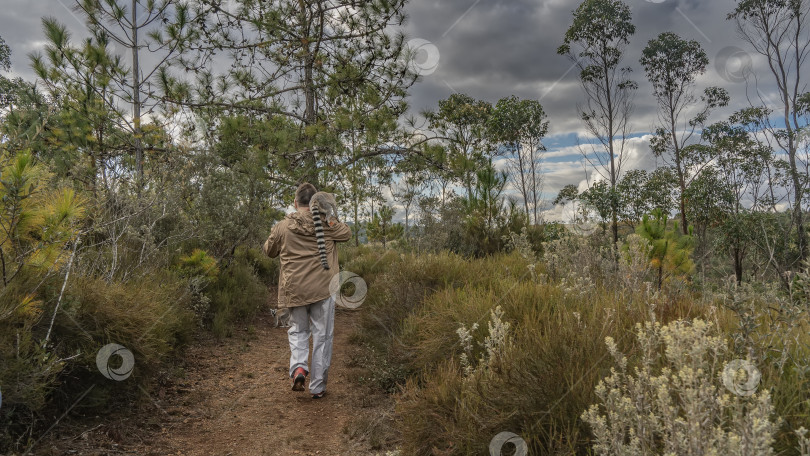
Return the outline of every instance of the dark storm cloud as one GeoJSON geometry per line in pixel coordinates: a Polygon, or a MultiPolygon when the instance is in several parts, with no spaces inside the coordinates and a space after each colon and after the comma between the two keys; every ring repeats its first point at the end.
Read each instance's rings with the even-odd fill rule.
{"type": "MultiPolygon", "coordinates": [[[[412,113],[435,108],[437,101],[457,91],[492,102],[510,95],[541,101],[551,123],[549,150],[557,154],[545,189],[554,194],[564,183],[581,184],[582,168],[572,164],[577,163],[575,141],[585,134],[576,108],[583,100],[581,88],[571,61],[556,53],[580,0],[410,0],[407,6],[409,18],[404,28],[408,38],[426,40],[435,45],[440,57],[436,71],[423,77],[411,90],[412,113]],[[571,151],[571,156],[563,157],[564,151],[571,151]]],[[[735,0],[626,0],[632,11],[637,32],[627,50],[623,65],[633,67],[631,78],[639,83],[632,125],[636,137],[652,131],[656,122],[656,104],[639,62],[642,50],[649,40],[666,30],[700,42],[712,61],[706,73],[698,79],[698,90],[715,85],[726,88],[732,96],[732,106],[716,113],[712,120],[719,120],[734,110],[748,105],[746,94],[756,100],[759,95],[772,96],[774,89],[764,60],[753,53],[737,35],[734,22],[725,19],[735,4],[735,0]],[[761,83],[758,89],[742,80],[740,68],[751,64],[761,83]]],[[[86,35],[82,23],[66,5],[73,5],[75,0],[1,0],[0,34],[13,49],[12,73],[31,79],[33,75],[26,54],[41,49],[44,44],[41,22],[42,16],[55,16],[73,33],[74,41],[86,35]]],[[[632,145],[635,152],[625,169],[653,167],[646,141],[635,140],[632,145]]]]}
{"type": "Polygon", "coordinates": [[[68,7],[74,5],[73,0],[0,0],[0,35],[12,49],[12,74],[33,80],[33,72],[30,67],[28,54],[32,52],[41,51],[45,43],[44,35],[42,29],[42,17],[56,17],[72,33],[74,40],[83,35],[84,27],[77,14],[68,7]]]}
{"type": "MultiPolygon", "coordinates": [[[[410,20],[406,27],[408,37],[425,39],[435,44],[440,54],[440,61],[436,72],[423,78],[413,89],[411,103],[416,110],[434,106],[438,98],[446,98],[454,90],[493,102],[512,94],[525,98],[540,99],[551,119],[553,134],[565,134],[582,128],[576,112],[576,104],[582,101],[582,92],[577,79],[577,71],[571,69],[572,62],[556,52],[572,19],[572,11],[579,5],[578,1],[546,0],[479,0],[425,1],[413,0],[409,5],[410,20]]],[[[627,50],[624,65],[635,69],[631,77],[640,84],[636,97],[635,132],[647,132],[654,121],[656,106],[642,68],[638,61],[647,42],[662,32],[671,31],[701,43],[712,61],[707,73],[700,79],[700,86],[719,85],[727,88],[732,94],[736,106],[745,105],[745,84],[729,82],[720,78],[713,63],[718,52],[729,46],[744,47],[736,36],[734,23],[725,19],[735,4],[733,0],[665,0],[660,2],[629,0],[628,4],[632,10],[637,32],[627,50]]]]}
{"type": "MultiPolygon", "coordinates": [[[[578,136],[586,137],[576,106],[584,101],[576,70],[569,59],[556,53],[572,20],[572,12],[579,4],[579,0],[464,0],[438,1],[412,0],[409,6],[410,20],[405,29],[409,37],[431,41],[441,55],[436,72],[426,76],[412,89],[410,101],[414,111],[435,107],[437,101],[457,91],[494,103],[500,98],[512,95],[541,101],[550,120],[549,157],[545,170],[545,195],[551,199],[564,185],[573,184],[584,190],[590,182],[600,178],[594,169],[583,165],[576,144],[578,136]]],[[[623,65],[633,68],[630,78],[639,83],[631,125],[634,137],[628,144],[628,155],[624,170],[655,168],[656,162],[649,149],[649,132],[654,130],[657,120],[657,106],[639,60],[647,42],[667,30],[699,42],[712,62],[697,82],[696,95],[708,86],[721,86],[731,94],[731,105],[714,113],[710,121],[721,120],[734,111],[749,105],[747,96],[757,100],[760,93],[773,98],[773,86],[765,61],[753,53],[737,35],[735,23],[725,19],[734,8],[735,0],[626,0],[632,11],[637,31],[626,51],[623,65]],[[760,87],[745,82],[742,77],[746,65],[752,66],[760,81],[760,87]]],[[[551,219],[561,218],[555,209],[546,214],[551,219]]]]}
{"type": "MultiPolygon", "coordinates": [[[[410,19],[404,28],[409,38],[420,38],[433,42],[441,55],[436,72],[425,76],[412,90],[411,102],[414,112],[434,107],[437,101],[457,91],[493,102],[510,95],[541,100],[551,120],[553,134],[565,134],[581,130],[581,124],[576,113],[576,104],[582,101],[582,94],[572,62],[556,53],[579,1],[565,0],[411,0],[407,7],[410,19]]],[[[673,31],[685,37],[698,40],[713,60],[708,72],[700,81],[701,85],[721,85],[730,90],[736,104],[745,105],[745,84],[725,81],[714,68],[715,56],[730,46],[745,47],[736,36],[733,22],[724,19],[733,8],[734,0],[628,0],[637,29],[623,63],[634,68],[633,78],[641,84],[636,97],[636,132],[648,131],[654,119],[655,105],[638,60],[647,41],[663,31],[673,31]]],[[[27,53],[41,49],[44,44],[41,22],[42,16],[55,16],[73,32],[74,40],[85,34],[78,16],[68,8],[74,0],[1,0],[0,34],[13,49],[13,74],[32,78],[27,53]]]]}

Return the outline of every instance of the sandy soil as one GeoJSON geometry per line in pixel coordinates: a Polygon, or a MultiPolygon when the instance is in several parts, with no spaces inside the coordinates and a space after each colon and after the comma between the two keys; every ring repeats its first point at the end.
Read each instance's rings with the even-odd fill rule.
{"type": "Polygon", "coordinates": [[[348,341],[359,316],[357,312],[338,308],[336,313],[334,351],[326,397],[314,401],[308,392],[293,392],[288,374],[289,352],[285,328],[275,328],[270,312],[259,315],[251,328],[242,328],[224,342],[200,341],[187,349],[182,370],[185,374],[167,381],[150,396],[151,404],[143,405],[135,416],[90,417],[65,423],[34,450],[33,454],[52,455],[179,455],[189,456],[338,455],[365,455],[381,453],[370,449],[367,423],[391,418],[391,398],[360,385],[352,377],[364,374],[353,362],[353,351],[360,350],[348,341]]]}

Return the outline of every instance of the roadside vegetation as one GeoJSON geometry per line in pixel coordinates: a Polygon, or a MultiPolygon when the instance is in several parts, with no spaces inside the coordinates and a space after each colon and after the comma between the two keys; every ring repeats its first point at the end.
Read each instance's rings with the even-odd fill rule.
{"type": "Polygon", "coordinates": [[[342,269],[359,275],[368,285],[355,363],[368,373],[356,380],[391,395],[394,419],[375,422],[380,450],[409,455],[484,455],[496,434],[510,431],[524,440],[531,454],[659,454],[810,455],[810,244],[807,227],[810,100],[800,76],[808,56],[808,0],[738,0],[725,19],[736,24],[742,44],[769,69],[753,80],[778,92],[769,105],[732,99],[725,88],[699,84],[713,63],[699,42],[665,32],[646,43],[640,61],[631,63],[625,51],[638,38],[631,7],[619,0],[585,0],[576,5],[557,53],[574,61],[584,98],[576,113],[588,133],[578,137],[587,179],[569,183],[549,198],[543,170],[552,118],[539,101],[504,93],[491,102],[456,92],[412,119],[407,95],[422,74],[401,27],[408,13],[406,0],[154,0],[76,0],[73,4],[86,29],[74,37],[58,19],[42,18],[42,48],[28,57],[33,79],[10,78],[12,48],[0,42],[0,453],[25,453],[74,409],[101,415],[125,403],[143,401],[195,337],[227,338],[267,306],[280,264],[262,255],[260,245],[291,203],[295,187],[305,180],[335,195],[355,237],[341,247],[342,269]],[[627,141],[647,132],[656,169],[629,169],[627,141]],[[646,97],[659,110],[653,131],[634,131],[633,104],[646,97]],[[648,79],[653,93],[639,93],[638,77],[648,79]],[[563,219],[546,219],[549,208],[563,219]]]}

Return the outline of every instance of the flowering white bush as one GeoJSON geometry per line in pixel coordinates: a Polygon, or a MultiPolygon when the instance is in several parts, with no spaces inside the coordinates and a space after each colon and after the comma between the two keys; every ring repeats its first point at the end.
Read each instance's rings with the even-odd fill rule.
{"type": "Polygon", "coordinates": [[[528,237],[527,231],[525,227],[523,227],[520,234],[511,232],[506,236],[502,236],[506,243],[507,250],[513,250],[519,253],[520,256],[529,262],[527,266],[533,281],[537,282],[538,278],[536,271],[536,267],[538,260],[537,256],[533,249],[528,237]]]}
{"type": "Polygon", "coordinates": [[[472,356],[474,338],[472,333],[478,328],[478,324],[474,323],[469,330],[463,323],[456,331],[460,340],[463,351],[460,357],[460,363],[464,372],[465,377],[469,377],[478,369],[489,369],[494,361],[504,353],[511,347],[510,328],[510,323],[503,320],[504,313],[499,305],[495,309],[490,309],[490,320],[487,324],[488,330],[488,334],[481,345],[484,350],[478,361],[477,365],[473,365],[472,356]]]}
{"type": "Polygon", "coordinates": [[[473,347],[473,332],[478,328],[478,324],[474,323],[471,328],[467,329],[463,324],[457,329],[456,333],[458,334],[463,351],[460,358],[460,362],[464,372],[465,377],[469,377],[474,370],[471,360],[471,358],[473,347]]]}
{"type": "Polygon", "coordinates": [[[594,436],[594,449],[598,455],[726,455],[765,456],[774,454],[772,447],[779,420],[771,419],[774,411],[768,390],[746,397],[735,395],[724,387],[721,378],[725,365],[726,341],[716,335],[715,327],[697,318],[693,322],[677,321],[663,327],[656,322],[637,325],[636,335],[641,350],[640,365],[629,369],[627,358],[620,352],[613,338],[606,338],[606,345],[619,367],[611,369],[611,375],[601,381],[595,389],[600,405],[592,405],[581,417],[591,425],[594,436]]]}
{"type": "Polygon", "coordinates": [[[490,320],[488,323],[488,334],[485,339],[483,344],[486,351],[486,357],[481,359],[481,364],[489,367],[495,359],[505,353],[511,344],[509,332],[511,324],[503,320],[504,313],[499,305],[494,309],[490,310],[490,320]]]}
{"type": "Polygon", "coordinates": [[[799,446],[800,456],[810,456],[810,438],[806,435],[808,434],[808,430],[801,426],[796,432],[799,442],[799,446]]]}

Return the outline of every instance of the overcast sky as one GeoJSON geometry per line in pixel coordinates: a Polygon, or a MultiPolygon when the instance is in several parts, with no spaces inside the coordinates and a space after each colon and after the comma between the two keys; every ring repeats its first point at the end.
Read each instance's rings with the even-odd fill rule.
{"type": "MultiPolygon", "coordinates": [[[[410,103],[414,112],[434,108],[438,101],[457,91],[495,103],[498,99],[512,95],[540,100],[550,120],[550,134],[545,142],[549,151],[546,163],[546,196],[552,198],[561,187],[567,184],[586,186],[586,173],[575,145],[577,136],[584,134],[575,106],[582,100],[582,91],[570,60],[555,53],[571,20],[573,11],[580,2],[574,0],[410,0],[407,6],[409,20],[405,25],[405,32],[414,45],[421,45],[420,63],[427,73],[412,89],[410,103]]],[[[632,123],[635,138],[631,142],[631,157],[627,168],[650,168],[655,165],[646,136],[655,122],[655,102],[638,60],[647,41],[668,30],[701,43],[711,60],[710,68],[698,81],[699,90],[712,85],[725,87],[732,95],[732,105],[725,110],[716,112],[714,120],[719,120],[732,111],[748,105],[745,92],[757,93],[739,77],[739,67],[749,61],[761,79],[759,89],[765,96],[772,96],[773,87],[761,81],[770,82],[763,60],[751,52],[736,34],[734,23],[725,17],[733,8],[735,0],[625,0],[632,10],[636,32],[622,65],[634,67],[632,78],[639,83],[632,123]]],[[[40,18],[45,15],[57,16],[71,29],[80,32],[84,26],[68,7],[74,0],[1,0],[0,35],[13,48],[12,73],[28,78],[32,77],[26,54],[43,47],[40,18]]]]}
{"type": "MultiPolygon", "coordinates": [[[[409,5],[410,20],[406,29],[410,38],[420,38],[434,44],[439,58],[435,71],[425,77],[412,91],[413,108],[429,108],[456,91],[493,102],[510,95],[539,100],[550,118],[550,135],[545,142],[549,150],[546,166],[546,197],[553,197],[562,186],[572,183],[586,189],[586,173],[593,172],[583,165],[576,144],[577,135],[585,135],[575,106],[584,99],[576,71],[567,57],[557,55],[556,51],[572,21],[572,12],[580,2],[572,0],[466,0],[438,1],[416,0],[409,5]]],[[[639,62],[642,50],[649,40],[666,31],[672,31],[685,38],[698,40],[712,61],[709,69],[698,81],[698,90],[714,85],[726,88],[732,96],[732,104],[725,110],[716,112],[715,119],[719,120],[732,111],[748,105],[746,91],[752,91],[741,78],[740,66],[749,63],[760,76],[768,76],[759,57],[750,52],[737,35],[734,22],[725,19],[734,6],[734,0],[626,0],[632,11],[637,31],[627,51],[623,65],[632,67],[635,73],[630,77],[639,83],[632,122],[634,135],[627,169],[655,167],[655,161],[649,148],[647,136],[656,120],[656,104],[639,62]]],[[[772,86],[761,85],[760,90],[768,96],[772,92],[772,86]]]]}

